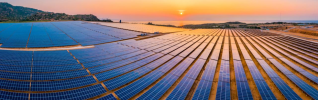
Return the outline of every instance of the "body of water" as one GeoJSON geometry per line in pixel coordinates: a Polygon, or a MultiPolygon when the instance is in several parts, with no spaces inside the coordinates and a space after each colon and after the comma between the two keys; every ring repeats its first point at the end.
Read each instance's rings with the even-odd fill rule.
{"type": "MultiPolygon", "coordinates": [[[[181,26],[191,24],[197,24],[212,23],[221,23],[230,22],[228,21],[125,21],[123,22],[136,23],[145,23],[152,22],[154,24],[169,25],[181,26]]],[[[283,20],[283,22],[301,23],[318,23],[318,20],[283,20]]],[[[254,20],[250,21],[241,21],[239,22],[250,23],[260,23],[273,22],[277,22],[280,20],[254,20]]]]}

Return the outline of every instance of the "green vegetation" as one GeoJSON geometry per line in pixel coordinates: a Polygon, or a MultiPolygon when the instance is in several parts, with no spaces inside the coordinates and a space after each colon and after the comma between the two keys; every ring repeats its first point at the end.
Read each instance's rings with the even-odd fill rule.
{"type": "Polygon", "coordinates": [[[270,23],[264,23],[267,24],[289,24],[286,22],[272,22],[270,23]]]}
{"type": "Polygon", "coordinates": [[[221,25],[214,23],[210,23],[206,24],[202,24],[196,25],[192,24],[190,25],[186,25],[182,26],[183,28],[196,29],[202,28],[203,29],[210,29],[217,28],[221,28],[221,25]]]}
{"type": "Polygon", "coordinates": [[[30,15],[35,14],[39,12],[43,12],[43,11],[31,8],[24,7],[18,6],[14,6],[8,3],[0,2],[0,22],[3,21],[18,21],[23,19],[27,17],[28,16],[32,16],[30,15]]]}
{"type": "Polygon", "coordinates": [[[149,22],[145,25],[151,25],[158,26],[171,27],[177,27],[173,25],[167,25],[155,24],[151,23],[153,22],[149,22]]]}
{"type": "Polygon", "coordinates": [[[148,22],[147,25],[155,25],[151,22],[148,22]]]}
{"type": "Polygon", "coordinates": [[[59,20],[77,20],[92,21],[99,21],[99,19],[95,16],[91,14],[89,15],[68,15],[64,13],[58,13],[44,12],[40,12],[42,13],[37,13],[31,16],[29,16],[23,20],[21,21],[33,21],[48,20],[52,21],[59,20]]]}
{"type": "Polygon", "coordinates": [[[47,21],[57,21],[74,20],[93,21],[99,21],[99,19],[95,16],[91,14],[85,15],[68,15],[64,13],[60,13],[46,12],[39,10],[31,8],[24,7],[18,6],[14,6],[8,3],[2,2],[0,2],[0,22],[14,22],[12,23],[19,22],[28,22],[33,21],[31,22],[38,21],[42,21],[40,22],[47,21]]]}
{"type": "Polygon", "coordinates": [[[234,22],[226,22],[226,24],[247,24],[245,23],[240,22],[236,21],[234,22]]]}
{"type": "Polygon", "coordinates": [[[106,22],[114,22],[110,19],[103,19],[99,21],[106,22]]]}

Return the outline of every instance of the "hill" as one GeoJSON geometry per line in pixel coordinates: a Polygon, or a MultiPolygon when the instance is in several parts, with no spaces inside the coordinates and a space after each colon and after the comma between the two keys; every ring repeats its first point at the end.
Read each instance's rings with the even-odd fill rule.
{"type": "Polygon", "coordinates": [[[8,20],[12,21],[16,21],[21,20],[33,14],[35,14],[39,12],[43,12],[43,11],[36,9],[24,7],[18,6],[14,6],[8,3],[2,2],[0,2],[0,22],[1,20],[4,21],[8,21],[8,20]]]}
{"type": "Polygon", "coordinates": [[[64,13],[60,13],[44,12],[41,12],[34,14],[30,16],[29,16],[22,21],[33,21],[48,20],[54,21],[55,20],[78,20],[93,21],[99,21],[99,19],[95,16],[91,14],[85,15],[68,15],[64,13]]]}
{"type": "Polygon", "coordinates": [[[95,16],[91,14],[75,15],[70,15],[63,13],[44,12],[44,11],[32,8],[25,7],[19,6],[14,6],[8,3],[4,2],[0,2],[0,22],[3,21],[32,21],[51,20],[76,20],[95,21],[99,21],[99,19],[95,16]]]}

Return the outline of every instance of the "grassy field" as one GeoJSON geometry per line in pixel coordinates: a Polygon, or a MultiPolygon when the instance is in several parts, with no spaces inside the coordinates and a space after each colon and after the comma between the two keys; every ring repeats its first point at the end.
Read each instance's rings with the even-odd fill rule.
{"type": "Polygon", "coordinates": [[[312,30],[298,29],[291,29],[290,32],[299,33],[310,35],[313,35],[318,36],[318,31],[312,30]]]}

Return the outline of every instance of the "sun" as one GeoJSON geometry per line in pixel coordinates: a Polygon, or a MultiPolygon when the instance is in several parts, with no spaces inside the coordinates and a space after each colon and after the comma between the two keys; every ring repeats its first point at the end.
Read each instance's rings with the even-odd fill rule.
{"type": "Polygon", "coordinates": [[[185,10],[178,10],[180,15],[184,15],[183,14],[185,10]]]}

